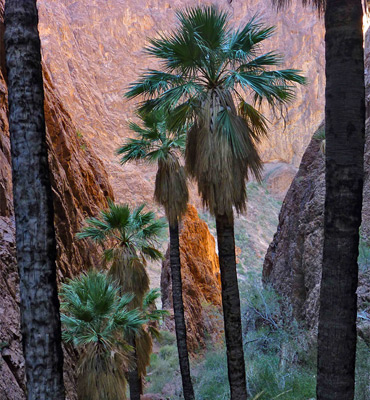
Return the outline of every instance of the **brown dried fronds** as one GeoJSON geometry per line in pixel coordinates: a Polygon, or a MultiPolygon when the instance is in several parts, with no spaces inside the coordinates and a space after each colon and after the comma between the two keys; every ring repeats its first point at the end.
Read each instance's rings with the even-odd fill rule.
{"type": "Polygon", "coordinates": [[[238,213],[245,212],[247,199],[246,186],[250,171],[259,180],[261,176],[262,163],[257,151],[255,141],[244,118],[238,115],[232,96],[228,91],[215,90],[209,92],[203,101],[195,122],[188,134],[188,140],[186,150],[186,167],[190,176],[196,179],[198,186],[198,190],[203,200],[204,205],[215,215],[232,215],[233,206],[238,213]]]}
{"type": "Polygon", "coordinates": [[[189,195],[187,184],[187,180],[184,167],[180,165],[179,161],[176,155],[172,154],[169,154],[166,159],[162,159],[158,161],[158,168],[156,176],[154,197],[155,201],[163,206],[170,225],[175,224],[186,212],[189,195]]]}
{"type": "MultiPolygon", "coordinates": [[[[319,11],[321,13],[325,11],[326,5],[326,0],[302,0],[303,5],[305,6],[312,5],[316,7],[319,11]]],[[[272,3],[279,9],[281,9],[289,5],[293,1],[291,0],[272,0],[272,3]]]]}
{"type": "Polygon", "coordinates": [[[115,254],[109,273],[113,279],[117,281],[123,293],[130,293],[135,295],[134,299],[130,302],[130,309],[141,308],[144,296],[149,289],[150,280],[143,261],[125,247],[121,249],[115,250],[115,254]]]}
{"type": "Polygon", "coordinates": [[[85,350],[77,370],[78,376],[77,391],[79,400],[99,400],[103,399],[118,400],[126,400],[126,380],[124,371],[130,366],[128,355],[128,351],[120,351],[106,343],[90,343],[85,350]]]}

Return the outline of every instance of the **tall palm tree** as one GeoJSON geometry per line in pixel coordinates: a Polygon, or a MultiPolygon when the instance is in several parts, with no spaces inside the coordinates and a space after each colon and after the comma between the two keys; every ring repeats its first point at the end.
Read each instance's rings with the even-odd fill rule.
{"type": "Polygon", "coordinates": [[[62,331],[63,339],[68,343],[72,343],[79,351],[80,357],[77,369],[78,377],[77,392],[79,400],[117,400],[126,399],[126,378],[124,372],[130,365],[130,347],[124,339],[124,335],[137,334],[145,321],[138,310],[129,310],[128,306],[134,295],[119,296],[119,288],[104,272],[91,271],[82,274],[63,285],[60,294],[62,300],[61,307],[64,312],[61,317],[64,330],[62,331]]]}
{"type": "Polygon", "coordinates": [[[139,80],[132,84],[126,96],[132,98],[142,95],[146,97],[140,110],[161,109],[171,109],[170,128],[189,125],[186,149],[186,167],[189,174],[197,180],[199,192],[205,205],[216,218],[217,233],[220,265],[229,379],[232,399],[247,399],[240,311],[240,304],[236,268],[233,215],[233,206],[238,213],[246,210],[246,182],[250,173],[260,180],[262,164],[255,145],[267,132],[267,121],[257,108],[265,100],[273,109],[293,99],[293,83],[303,84],[305,79],[295,70],[269,70],[282,62],[281,57],[274,52],[258,55],[261,42],[273,34],[274,28],[264,26],[254,18],[241,29],[232,29],[229,25],[229,15],[212,7],[199,7],[177,12],[179,26],[170,34],[151,40],[145,52],[161,60],[161,70],[150,70],[139,80]]]}
{"type": "MultiPolygon", "coordinates": [[[[165,225],[161,220],[155,220],[154,212],[144,212],[144,204],[132,210],[128,205],[116,205],[109,199],[108,204],[108,210],[101,211],[99,218],[90,218],[85,220],[87,224],[77,236],[81,239],[88,238],[102,245],[104,249],[105,261],[111,263],[109,273],[120,285],[122,294],[127,293],[133,293],[134,297],[130,304],[130,308],[138,308],[142,307],[144,297],[149,288],[149,277],[146,270],[146,259],[157,260],[162,259],[162,254],[156,248],[156,240],[165,225]]],[[[134,334],[128,340],[133,349],[135,362],[129,373],[130,396],[132,400],[140,400],[140,395],[142,391],[142,378],[137,367],[143,362],[139,359],[140,355],[137,351],[137,339],[134,334]]]]}
{"type": "Polygon", "coordinates": [[[130,129],[136,133],[136,138],[128,139],[117,153],[124,156],[120,159],[122,164],[131,161],[140,160],[151,163],[156,163],[158,167],[156,177],[154,195],[155,200],[164,207],[169,223],[170,245],[170,261],[172,280],[173,303],[177,343],[184,398],[190,400],[194,400],[194,392],[191,380],[189,360],[187,345],[187,339],[182,292],[181,268],[179,244],[179,220],[186,211],[189,196],[184,168],[180,165],[179,154],[184,151],[186,139],[184,130],[174,133],[169,131],[167,125],[168,116],[161,110],[157,110],[150,113],[138,113],[138,117],[142,119],[142,126],[132,122],[129,125],[130,129]]]}
{"type": "MultiPolygon", "coordinates": [[[[358,265],[359,230],[361,221],[365,119],[364,65],[362,20],[363,16],[362,0],[306,0],[305,3],[312,3],[325,13],[326,101],[325,111],[326,161],[326,188],[324,230],[324,243],[318,336],[317,400],[351,400],[354,396],[356,341],[356,332],[358,265]]],[[[281,5],[288,1],[274,0],[281,5]]]]}
{"type": "Polygon", "coordinates": [[[28,400],[53,399],[60,400],[64,399],[63,371],[63,359],[56,279],[56,246],[53,219],[53,206],[45,132],[44,97],[36,0],[6,0],[5,5],[5,45],[8,76],[9,125],[11,145],[13,193],[16,227],[17,260],[20,279],[20,294],[21,326],[27,385],[28,400]]]}

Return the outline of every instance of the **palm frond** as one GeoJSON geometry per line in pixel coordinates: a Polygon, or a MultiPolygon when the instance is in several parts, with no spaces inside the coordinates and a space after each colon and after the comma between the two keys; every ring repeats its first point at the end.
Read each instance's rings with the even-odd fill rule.
{"type": "Polygon", "coordinates": [[[231,33],[225,50],[228,57],[232,60],[238,60],[242,62],[247,60],[254,56],[258,50],[257,46],[263,41],[271,37],[275,31],[275,27],[271,26],[265,26],[259,22],[258,17],[254,16],[242,29],[238,29],[231,33]]]}
{"type": "MultiPolygon", "coordinates": [[[[167,127],[174,131],[180,128],[187,131],[187,139],[185,155],[185,167],[190,176],[196,179],[204,204],[214,213],[232,215],[233,206],[239,213],[246,209],[246,195],[245,184],[251,172],[260,180],[262,165],[256,146],[261,137],[267,134],[268,121],[260,112],[261,103],[266,101],[272,110],[282,110],[284,105],[294,99],[295,85],[304,84],[305,80],[298,70],[288,69],[278,71],[269,69],[282,63],[282,56],[274,52],[260,54],[263,41],[268,39],[276,31],[274,27],[264,25],[256,16],[239,29],[232,29],[229,25],[230,15],[212,6],[200,6],[182,10],[177,13],[179,24],[170,34],[162,34],[151,40],[145,51],[159,60],[163,75],[149,71],[138,84],[134,83],[129,97],[144,95],[139,111],[145,113],[160,111],[168,113],[167,127]]],[[[163,151],[157,147],[149,151],[151,159],[157,161],[159,166],[156,181],[155,199],[164,206],[171,224],[182,211],[184,206],[179,197],[171,197],[171,192],[182,193],[187,200],[187,190],[183,171],[178,161],[165,158],[163,151]]]]}
{"type": "Polygon", "coordinates": [[[149,287],[149,278],[145,266],[138,258],[135,254],[124,248],[119,248],[114,258],[108,274],[119,284],[122,293],[131,293],[135,295],[129,306],[130,309],[140,308],[142,305],[143,298],[149,287]]]}
{"type": "Polygon", "coordinates": [[[125,98],[134,98],[141,95],[148,96],[154,96],[173,87],[175,87],[183,83],[183,80],[180,75],[170,74],[172,73],[163,72],[155,70],[150,70],[142,76],[137,82],[130,84],[129,89],[125,94],[125,98]]]}
{"type": "Polygon", "coordinates": [[[146,321],[137,310],[128,310],[127,307],[132,302],[134,295],[119,296],[119,288],[104,272],[88,271],[62,285],[60,294],[61,300],[61,309],[63,313],[61,317],[63,328],[63,338],[67,341],[71,341],[78,347],[84,346],[94,343],[98,344],[111,343],[112,345],[116,343],[117,333],[122,337],[123,333],[132,332],[137,332],[146,321]]]}
{"type": "Polygon", "coordinates": [[[155,305],[155,301],[161,296],[160,289],[156,288],[149,290],[146,294],[143,300],[143,309],[144,311],[148,309],[152,306],[155,305]]]}
{"type": "Polygon", "coordinates": [[[177,12],[177,17],[181,25],[181,29],[184,33],[184,36],[193,37],[205,45],[208,50],[219,50],[224,44],[229,30],[228,25],[228,21],[230,17],[229,13],[217,10],[214,6],[204,6],[206,7],[188,8],[177,12]]]}

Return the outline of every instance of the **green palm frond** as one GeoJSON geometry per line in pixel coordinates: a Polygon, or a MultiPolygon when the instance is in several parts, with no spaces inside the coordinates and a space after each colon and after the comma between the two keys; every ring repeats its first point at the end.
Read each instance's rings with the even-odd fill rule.
{"type": "MultiPolygon", "coordinates": [[[[284,111],[284,105],[293,100],[296,86],[306,83],[300,71],[292,69],[276,69],[283,61],[283,57],[272,51],[260,54],[262,43],[274,34],[276,28],[264,25],[256,15],[246,24],[238,29],[232,29],[229,23],[230,15],[211,6],[199,6],[177,12],[179,26],[169,34],[162,34],[151,40],[146,52],[159,60],[162,71],[149,71],[137,82],[131,85],[127,97],[144,96],[139,110],[146,113],[162,111],[170,114],[167,125],[171,131],[187,130],[186,158],[186,170],[198,181],[198,188],[206,206],[210,207],[211,212],[225,212],[230,215],[234,206],[238,211],[244,211],[246,198],[245,184],[250,172],[259,179],[262,167],[256,146],[259,141],[268,132],[268,120],[261,114],[260,107],[265,102],[274,110],[284,111]]],[[[155,198],[164,205],[177,203],[169,198],[168,189],[172,183],[167,171],[173,170],[181,177],[181,167],[174,168],[176,163],[166,166],[163,161],[158,181],[162,186],[156,190],[155,198]]],[[[152,160],[165,161],[164,154],[156,149],[151,150],[152,160]]],[[[138,149],[130,154],[130,148],[126,148],[127,159],[137,159],[138,149]]],[[[150,153],[143,146],[143,153],[150,153]]],[[[166,208],[167,216],[172,215],[166,208]]]]}
{"type": "Polygon", "coordinates": [[[156,300],[161,297],[160,289],[156,288],[148,291],[145,296],[143,302],[143,310],[145,311],[150,307],[154,305],[155,305],[156,300]]]}
{"type": "Polygon", "coordinates": [[[104,256],[106,261],[112,261],[116,256],[120,254],[120,248],[127,248],[127,254],[134,256],[140,255],[145,258],[147,256],[152,259],[151,253],[155,254],[153,259],[161,259],[161,254],[158,250],[148,253],[147,248],[151,248],[155,249],[157,245],[157,239],[165,227],[165,223],[161,220],[157,220],[153,211],[144,211],[145,204],[139,206],[133,209],[127,204],[120,205],[108,200],[108,209],[101,211],[98,218],[91,218],[86,220],[86,225],[77,236],[80,239],[87,238],[108,246],[104,251],[104,256]]]}
{"type": "MultiPolygon", "coordinates": [[[[162,110],[154,110],[147,112],[142,109],[138,114],[142,121],[139,129],[135,127],[136,138],[126,140],[123,146],[118,149],[117,154],[122,155],[121,164],[135,160],[141,160],[145,162],[154,163],[158,165],[155,184],[154,198],[160,205],[164,206],[167,218],[171,224],[175,223],[186,211],[189,194],[188,195],[187,180],[183,167],[180,165],[179,158],[180,154],[184,154],[186,139],[185,129],[186,125],[179,129],[174,131],[169,128],[174,121],[173,112],[169,113],[162,110]]],[[[149,225],[141,231],[142,238],[150,237],[157,234],[162,228],[162,223],[158,222],[149,225]]],[[[144,247],[142,253],[155,260],[160,257],[159,252],[151,245],[144,247]]],[[[178,122],[178,116],[175,116],[178,122]]]]}
{"type": "Polygon", "coordinates": [[[63,313],[61,316],[63,327],[63,338],[67,341],[71,341],[78,347],[86,345],[90,343],[115,343],[117,333],[122,332],[138,332],[140,328],[146,321],[142,319],[141,314],[136,310],[128,310],[127,306],[133,299],[132,295],[119,296],[119,287],[102,272],[90,271],[64,283],[60,292],[61,302],[61,309],[63,313]]]}

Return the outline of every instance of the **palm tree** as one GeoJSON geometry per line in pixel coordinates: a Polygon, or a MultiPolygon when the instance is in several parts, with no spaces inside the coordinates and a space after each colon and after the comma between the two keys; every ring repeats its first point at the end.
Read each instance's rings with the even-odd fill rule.
{"type": "Polygon", "coordinates": [[[6,59],[8,75],[9,126],[11,144],[13,193],[16,227],[17,260],[20,279],[20,299],[22,343],[24,352],[28,400],[52,399],[64,400],[63,369],[63,356],[61,344],[61,333],[56,278],[56,246],[53,219],[53,211],[52,192],[49,174],[47,147],[45,133],[44,98],[39,35],[38,30],[38,15],[35,0],[6,0],[5,5],[5,37],[6,59]]]}
{"type": "Polygon", "coordinates": [[[62,334],[65,342],[72,343],[79,351],[80,357],[77,369],[78,379],[77,391],[79,400],[117,400],[126,399],[126,378],[124,372],[130,365],[131,348],[124,339],[124,335],[137,334],[145,321],[138,310],[129,310],[128,306],[134,295],[119,296],[119,288],[104,272],[90,271],[79,276],[62,285],[60,294],[62,301],[61,306],[64,313],[61,317],[64,329],[62,334]]]}
{"type": "Polygon", "coordinates": [[[257,108],[265,100],[273,109],[293,99],[294,83],[303,84],[305,79],[295,70],[269,70],[282,62],[281,57],[274,52],[258,55],[261,42],[273,34],[274,28],[264,26],[254,18],[242,28],[234,30],[229,26],[229,15],[212,7],[198,7],[177,12],[179,25],[173,33],[151,40],[145,52],[161,60],[161,70],[150,70],[131,86],[125,96],[132,98],[142,95],[146,97],[140,110],[161,109],[171,109],[170,128],[189,126],[186,149],[186,167],[189,174],[197,180],[199,192],[205,205],[216,218],[222,289],[222,294],[231,399],[247,399],[240,311],[240,304],[236,268],[233,215],[233,206],[238,213],[246,210],[246,184],[250,172],[260,180],[262,165],[256,146],[261,137],[267,134],[267,121],[257,108]]]}
{"type": "MultiPolygon", "coordinates": [[[[318,335],[317,400],[351,400],[354,396],[356,343],[356,332],[358,265],[359,230],[361,222],[365,117],[364,63],[362,22],[363,14],[362,0],[306,0],[305,3],[315,4],[325,14],[326,98],[325,114],[326,156],[326,188],[324,230],[324,242],[318,335]]],[[[281,5],[288,1],[274,0],[281,5]]]]}
{"type": "Polygon", "coordinates": [[[173,291],[173,302],[176,334],[180,368],[182,379],[184,398],[188,400],[194,399],[194,392],[191,380],[189,360],[187,345],[187,339],[182,292],[181,268],[179,244],[179,220],[186,211],[189,196],[184,168],[180,165],[179,154],[184,151],[186,138],[184,130],[176,133],[170,132],[167,127],[168,116],[160,109],[150,113],[138,113],[138,117],[142,119],[142,126],[132,122],[129,125],[130,129],[136,133],[136,138],[128,139],[117,153],[124,156],[120,159],[122,164],[130,161],[141,160],[151,163],[157,163],[157,170],[154,195],[155,200],[164,207],[169,223],[170,245],[170,261],[173,291]]]}
{"type": "MultiPolygon", "coordinates": [[[[92,218],[86,219],[87,226],[76,236],[81,239],[88,238],[102,245],[104,249],[105,261],[111,263],[109,274],[119,283],[122,293],[133,293],[134,297],[130,304],[130,308],[138,308],[142,307],[144,297],[149,288],[149,277],[145,268],[147,259],[158,260],[162,258],[162,254],[156,248],[156,240],[165,225],[161,220],[155,220],[154,212],[143,212],[145,204],[131,210],[129,205],[116,205],[109,199],[108,204],[108,210],[101,211],[99,218],[92,218]]],[[[132,368],[129,372],[129,380],[131,400],[140,400],[140,395],[142,391],[141,376],[137,367],[141,362],[137,348],[137,339],[134,334],[127,340],[132,347],[135,361],[132,368]]]]}

